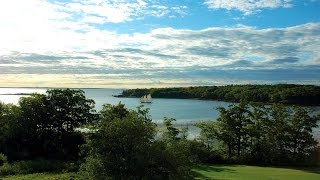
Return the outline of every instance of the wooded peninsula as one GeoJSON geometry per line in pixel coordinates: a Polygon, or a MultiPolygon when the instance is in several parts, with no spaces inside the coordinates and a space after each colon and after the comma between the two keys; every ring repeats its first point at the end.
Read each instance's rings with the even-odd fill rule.
{"type": "Polygon", "coordinates": [[[117,97],[140,97],[147,94],[151,94],[152,97],[157,98],[167,98],[190,99],[215,100],[231,102],[239,102],[243,100],[250,102],[274,103],[291,104],[309,106],[316,106],[320,105],[320,86],[310,85],[281,84],[280,84],[274,85],[238,85],[216,86],[207,86],[187,87],[161,88],[139,89],[131,89],[125,90],[117,97]]]}

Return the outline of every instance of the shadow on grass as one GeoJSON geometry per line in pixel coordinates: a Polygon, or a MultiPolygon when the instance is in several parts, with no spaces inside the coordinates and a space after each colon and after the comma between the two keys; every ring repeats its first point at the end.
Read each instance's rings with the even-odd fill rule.
{"type": "MultiPolygon", "coordinates": [[[[261,165],[249,164],[247,165],[243,165],[246,166],[253,166],[267,168],[277,168],[288,169],[302,171],[310,173],[320,174],[320,164],[318,165],[313,166],[305,165],[307,166],[299,165],[294,166],[280,165],[261,165]]],[[[230,165],[233,166],[240,166],[238,165],[230,165]]]]}
{"type": "Polygon", "coordinates": [[[212,179],[213,178],[209,178],[204,175],[206,171],[207,172],[222,172],[235,173],[235,170],[224,167],[226,166],[220,165],[201,165],[197,167],[196,166],[195,170],[192,171],[192,174],[193,178],[210,179],[212,179]],[[200,173],[201,172],[203,173],[200,173]]]}
{"type": "Polygon", "coordinates": [[[276,166],[273,168],[284,168],[289,169],[298,170],[310,173],[320,174],[320,167],[286,167],[276,166]]]}

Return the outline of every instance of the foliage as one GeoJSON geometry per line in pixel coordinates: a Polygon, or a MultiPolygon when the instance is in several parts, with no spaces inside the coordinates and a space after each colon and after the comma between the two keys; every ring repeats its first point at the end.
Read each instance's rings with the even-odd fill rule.
{"type": "Polygon", "coordinates": [[[82,167],[82,174],[85,178],[92,179],[104,179],[108,178],[121,179],[125,178],[130,179],[157,179],[178,178],[188,177],[190,170],[188,153],[184,151],[186,146],[190,146],[187,142],[181,141],[174,143],[168,142],[164,140],[156,140],[156,125],[150,121],[147,111],[140,108],[136,111],[126,109],[122,103],[115,106],[109,105],[105,105],[101,111],[99,120],[93,124],[93,130],[87,136],[87,143],[83,146],[83,150],[87,153],[86,160],[82,167]]]}
{"type": "Polygon", "coordinates": [[[201,139],[206,140],[205,143],[209,146],[213,144],[212,142],[219,141],[223,143],[227,159],[234,159],[238,162],[244,163],[263,164],[273,164],[277,165],[284,164],[308,164],[312,163],[312,156],[316,150],[317,143],[313,137],[312,133],[312,129],[318,127],[317,122],[320,116],[311,116],[307,109],[300,107],[296,107],[288,108],[282,105],[274,105],[270,107],[266,107],[261,105],[249,105],[245,103],[241,103],[237,105],[230,105],[228,109],[222,107],[218,108],[220,115],[216,122],[203,122],[195,125],[201,129],[201,139]]]}
{"type": "Polygon", "coordinates": [[[27,174],[43,172],[63,172],[61,171],[68,172],[74,172],[78,171],[79,168],[78,163],[74,162],[70,162],[55,160],[35,159],[33,160],[22,161],[18,161],[11,163],[6,163],[2,166],[0,166],[0,176],[14,175],[21,174],[27,174]]]}
{"type": "Polygon", "coordinates": [[[1,179],[4,180],[67,180],[80,179],[80,176],[76,173],[72,173],[68,172],[70,173],[36,173],[24,175],[17,175],[7,176],[1,179]]]}
{"type": "Polygon", "coordinates": [[[140,97],[146,94],[150,94],[156,98],[183,98],[187,99],[194,98],[212,100],[218,100],[234,102],[239,102],[243,100],[250,102],[278,103],[292,104],[303,105],[320,105],[320,86],[308,85],[279,84],[277,85],[238,85],[216,86],[206,86],[190,87],[168,88],[135,89],[124,90],[120,96],[121,97],[140,97]]]}
{"type": "Polygon", "coordinates": [[[47,90],[47,94],[33,94],[28,97],[22,97],[19,102],[18,106],[7,104],[9,105],[0,104],[0,151],[6,154],[10,159],[22,159],[38,157],[55,158],[73,158],[78,156],[79,147],[83,142],[83,138],[81,134],[75,130],[83,125],[96,119],[96,115],[94,109],[94,101],[85,97],[83,90],[59,89],[47,90]]]}
{"type": "MultiPolygon", "coordinates": [[[[180,132],[181,131],[177,128],[173,127],[173,122],[177,120],[176,119],[170,118],[165,117],[164,120],[164,124],[166,128],[163,132],[162,134],[162,138],[168,140],[177,140],[181,138],[179,137],[178,136],[180,132]]],[[[186,137],[183,137],[183,139],[186,139],[186,137]]]]}
{"type": "Polygon", "coordinates": [[[7,158],[4,154],[0,153],[0,166],[1,166],[6,163],[8,162],[7,159],[7,158]]]}
{"type": "Polygon", "coordinates": [[[21,135],[22,133],[25,129],[20,122],[21,122],[21,110],[18,106],[10,104],[6,104],[0,103],[0,152],[4,153],[4,154],[8,155],[8,153],[13,154],[16,152],[12,147],[14,146],[18,147],[20,143],[21,135]]]}

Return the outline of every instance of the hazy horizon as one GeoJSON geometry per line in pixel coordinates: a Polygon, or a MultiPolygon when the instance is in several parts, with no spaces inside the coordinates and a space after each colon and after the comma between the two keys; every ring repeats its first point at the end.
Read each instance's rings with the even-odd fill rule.
{"type": "Polygon", "coordinates": [[[128,86],[115,86],[117,85],[111,86],[102,86],[98,87],[88,86],[0,86],[0,88],[25,88],[34,89],[32,88],[38,89],[36,88],[43,89],[57,89],[61,88],[63,89],[67,88],[74,89],[134,89],[153,88],[162,88],[179,87],[183,87],[202,86],[218,86],[237,85],[269,85],[286,84],[305,85],[311,85],[320,86],[319,84],[309,84],[303,83],[305,84],[289,83],[254,83],[256,84],[250,83],[244,83],[242,84],[217,84],[197,85],[191,85],[193,84],[187,85],[177,85],[161,86],[153,85],[155,86],[149,85],[151,86],[140,86],[136,85],[128,86]]]}
{"type": "Polygon", "coordinates": [[[205,0],[72,0],[1,0],[0,8],[0,87],[101,88],[134,88],[167,87],[240,84],[307,84],[320,85],[320,0],[239,0],[235,1],[205,0]]]}

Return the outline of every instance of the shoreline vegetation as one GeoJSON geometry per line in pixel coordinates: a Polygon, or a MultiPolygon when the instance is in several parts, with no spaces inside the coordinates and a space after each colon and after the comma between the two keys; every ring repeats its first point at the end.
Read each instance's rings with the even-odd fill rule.
{"type": "Polygon", "coordinates": [[[196,86],[190,87],[156,88],[132,89],[124,90],[120,95],[116,95],[113,97],[118,97],[137,98],[142,96],[146,94],[150,94],[154,98],[162,98],[185,99],[213,100],[238,103],[241,101],[253,102],[257,102],[266,104],[279,103],[289,105],[316,106],[320,106],[320,86],[310,85],[282,84],[278,84],[274,85],[237,85],[215,86],[196,86]]]}
{"type": "MultiPolygon", "coordinates": [[[[95,105],[94,100],[86,98],[84,90],[62,89],[50,89],[44,94],[34,93],[27,97],[21,97],[17,105],[0,103],[0,178],[44,179],[50,176],[61,179],[106,179],[194,179],[209,178],[214,179],[222,177],[229,179],[240,177],[244,179],[255,179],[261,175],[273,177],[279,175],[270,173],[276,170],[271,167],[296,167],[300,169],[307,166],[312,173],[302,174],[301,179],[319,179],[320,153],[320,145],[313,136],[313,129],[319,127],[320,114],[315,115],[311,114],[308,108],[299,106],[287,107],[283,104],[275,104],[269,106],[241,101],[241,103],[217,108],[220,114],[216,121],[200,122],[194,125],[200,129],[200,135],[192,139],[188,139],[189,128],[178,127],[174,126],[175,119],[167,117],[163,118],[163,124],[160,130],[149,114],[149,109],[139,105],[136,110],[127,108],[124,104],[104,104],[102,109],[98,112],[94,109],[95,105]],[[80,128],[88,128],[86,132],[76,131],[80,128]],[[262,172],[252,176],[252,171],[262,172]],[[257,166],[267,166],[261,169],[257,166]],[[246,165],[241,168],[238,164],[246,165]]],[[[278,169],[282,179],[290,179],[292,173],[300,174],[296,171],[289,171],[283,169],[278,169]]]]}

